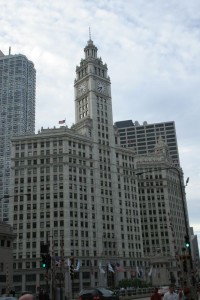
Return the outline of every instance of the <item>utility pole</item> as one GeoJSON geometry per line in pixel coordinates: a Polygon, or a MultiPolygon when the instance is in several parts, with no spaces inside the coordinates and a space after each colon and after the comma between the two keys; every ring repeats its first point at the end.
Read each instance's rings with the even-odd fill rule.
{"type": "Polygon", "coordinates": [[[62,235],[61,239],[61,243],[60,247],[61,245],[60,252],[60,274],[59,278],[60,282],[60,300],[62,300],[64,295],[63,294],[65,290],[65,282],[64,278],[65,280],[64,271],[64,238],[62,235]]]}
{"type": "Polygon", "coordinates": [[[55,272],[56,274],[55,265],[55,258],[54,245],[53,232],[52,234],[52,252],[51,250],[52,258],[52,268],[51,283],[51,288],[52,300],[54,300],[55,296],[55,274],[56,276],[55,272]]]}
{"type": "Polygon", "coordinates": [[[70,272],[71,284],[72,298],[73,300],[74,298],[74,291],[73,287],[74,283],[73,285],[74,279],[74,258],[73,255],[70,259],[70,272]]]}

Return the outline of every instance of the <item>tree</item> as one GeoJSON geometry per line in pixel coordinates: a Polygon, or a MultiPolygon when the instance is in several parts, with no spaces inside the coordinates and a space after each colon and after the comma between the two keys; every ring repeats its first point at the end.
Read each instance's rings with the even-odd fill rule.
{"type": "Polygon", "coordinates": [[[124,279],[120,281],[119,282],[118,284],[119,288],[123,288],[121,287],[125,288],[129,287],[142,288],[148,287],[151,285],[145,281],[142,280],[138,278],[134,278],[136,279],[124,279]]]}

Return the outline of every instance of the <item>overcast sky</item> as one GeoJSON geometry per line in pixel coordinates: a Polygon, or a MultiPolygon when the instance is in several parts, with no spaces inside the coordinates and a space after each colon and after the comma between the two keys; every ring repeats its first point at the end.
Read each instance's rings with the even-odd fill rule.
{"type": "Polygon", "coordinates": [[[0,0],[0,50],[7,54],[10,45],[12,54],[23,54],[34,63],[37,73],[36,108],[36,132],[43,126],[44,128],[58,126],[58,120],[66,119],[66,124],[70,127],[75,120],[74,105],[74,92],[73,87],[76,66],[84,56],[83,50],[89,38],[89,25],[91,28],[92,40],[98,48],[98,54],[108,66],[108,71],[111,81],[114,121],[129,120],[152,123],[170,121],[175,121],[180,155],[181,164],[185,174],[185,178],[190,177],[189,183],[186,188],[190,221],[191,226],[195,228],[195,233],[200,235],[200,133],[200,16],[200,0],[67,0],[0,0]]]}

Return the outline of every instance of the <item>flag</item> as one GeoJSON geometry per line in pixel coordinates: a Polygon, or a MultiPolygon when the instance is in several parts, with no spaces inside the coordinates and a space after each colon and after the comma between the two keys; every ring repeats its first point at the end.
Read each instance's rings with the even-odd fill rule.
{"type": "Polygon", "coordinates": [[[141,275],[138,267],[136,267],[136,269],[138,277],[142,276],[141,275]]]}
{"type": "Polygon", "coordinates": [[[155,278],[157,274],[157,270],[154,268],[152,272],[152,277],[155,278]]]}
{"type": "Polygon", "coordinates": [[[76,267],[74,269],[75,272],[78,272],[80,268],[81,264],[80,265],[80,260],[78,260],[77,263],[76,267]]]}
{"type": "Polygon", "coordinates": [[[60,119],[59,124],[63,124],[67,121],[64,120],[61,120],[60,119]]]}
{"type": "Polygon", "coordinates": [[[131,277],[136,277],[136,272],[137,271],[133,270],[131,272],[131,277]]]}
{"type": "Polygon", "coordinates": [[[100,273],[105,274],[105,272],[101,264],[101,261],[99,264],[99,269],[100,273]]]}
{"type": "Polygon", "coordinates": [[[115,272],[111,264],[109,262],[108,265],[108,270],[113,273],[115,273],[115,272]]]}
{"type": "Polygon", "coordinates": [[[116,263],[115,268],[116,271],[119,272],[123,272],[126,270],[123,268],[124,267],[119,264],[121,263],[116,263]]]}
{"type": "Polygon", "coordinates": [[[140,277],[143,278],[144,276],[144,271],[141,267],[140,272],[140,277]]]}
{"type": "Polygon", "coordinates": [[[65,265],[66,267],[70,267],[71,266],[71,262],[70,258],[65,257],[65,265]]]}
{"type": "Polygon", "coordinates": [[[148,274],[149,278],[152,274],[153,268],[152,265],[148,274]]]}
{"type": "Polygon", "coordinates": [[[55,265],[56,267],[60,267],[61,261],[61,260],[60,256],[55,256],[55,265]]]}

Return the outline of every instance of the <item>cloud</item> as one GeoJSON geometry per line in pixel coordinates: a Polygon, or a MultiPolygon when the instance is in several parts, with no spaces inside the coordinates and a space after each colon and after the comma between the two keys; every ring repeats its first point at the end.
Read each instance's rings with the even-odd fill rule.
{"type": "Polygon", "coordinates": [[[83,50],[89,37],[88,27],[91,26],[92,38],[99,49],[98,53],[108,65],[108,72],[111,78],[114,119],[116,121],[127,119],[139,120],[141,124],[145,120],[149,123],[175,120],[176,124],[181,163],[186,176],[191,178],[187,190],[188,201],[193,204],[189,211],[191,222],[197,222],[196,210],[191,208],[197,206],[200,188],[199,173],[200,158],[199,154],[200,142],[199,135],[200,127],[199,123],[200,107],[199,101],[200,95],[200,33],[200,4],[199,0],[170,0],[166,1],[126,0],[75,0],[40,1],[20,0],[20,6],[17,0],[10,1],[0,0],[1,22],[0,38],[2,51],[8,54],[8,47],[12,46],[12,53],[22,53],[34,62],[37,72],[36,128],[57,126],[60,119],[66,118],[68,125],[72,124],[75,118],[74,109],[74,96],[73,87],[75,75],[75,69],[84,55],[83,50]]]}

